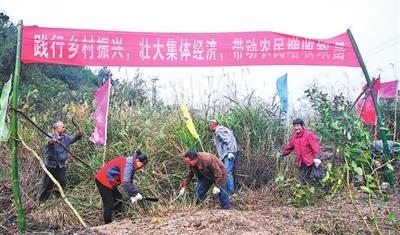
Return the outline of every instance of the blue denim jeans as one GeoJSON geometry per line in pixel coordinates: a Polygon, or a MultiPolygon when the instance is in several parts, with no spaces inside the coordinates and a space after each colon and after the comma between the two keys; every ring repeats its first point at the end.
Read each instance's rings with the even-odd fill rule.
{"type": "Polygon", "coordinates": [[[228,194],[232,194],[236,192],[236,188],[234,180],[235,164],[236,166],[237,157],[237,153],[232,153],[234,154],[234,158],[232,159],[228,159],[227,155],[223,160],[223,162],[227,170],[228,175],[227,176],[227,192],[228,194]]]}
{"type": "MultiPolygon", "coordinates": [[[[211,186],[215,182],[205,179],[199,179],[197,183],[196,194],[198,203],[204,200],[205,197],[207,192],[211,186]]],[[[221,190],[218,196],[219,196],[219,199],[221,208],[225,209],[229,209],[230,207],[230,205],[229,196],[226,190],[226,184],[223,189],[222,187],[221,190]]]]}

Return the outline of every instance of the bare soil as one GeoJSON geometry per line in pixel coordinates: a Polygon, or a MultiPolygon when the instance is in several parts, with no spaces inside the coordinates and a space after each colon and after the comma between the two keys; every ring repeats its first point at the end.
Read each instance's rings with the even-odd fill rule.
{"type": "MultiPolygon", "coordinates": [[[[28,227],[27,234],[78,234],[82,235],[107,234],[117,235],[122,234],[371,234],[358,213],[367,221],[372,218],[371,208],[376,218],[379,230],[383,234],[400,234],[399,221],[395,225],[387,219],[390,211],[400,220],[400,195],[389,194],[389,200],[386,204],[380,199],[373,199],[370,205],[367,195],[361,192],[357,188],[352,191],[355,203],[351,203],[345,190],[329,198],[321,195],[312,206],[297,208],[287,203],[287,199],[294,196],[290,190],[275,185],[271,185],[262,189],[254,191],[242,192],[231,199],[234,209],[224,210],[218,208],[218,199],[211,195],[206,202],[199,207],[191,207],[180,204],[176,205],[165,205],[165,209],[151,216],[116,218],[113,223],[82,230],[74,226],[80,225],[75,219],[68,219],[66,212],[70,210],[61,204],[55,206],[56,210],[48,211],[44,214],[36,207],[26,208],[28,227]],[[50,233],[48,229],[43,229],[50,223],[56,225],[50,233]],[[50,221],[49,217],[59,221],[50,221]]],[[[3,185],[0,200],[2,220],[8,223],[2,223],[1,234],[18,234],[16,218],[10,218],[9,215],[14,215],[10,185],[3,185]]],[[[99,224],[101,213],[100,208],[94,215],[82,214],[88,224],[99,224]],[[87,221],[91,218],[98,221],[87,221]]],[[[374,234],[378,234],[378,230],[371,225],[374,234]]]]}
{"type": "MultiPolygon", "coordinates": [[[[199,210],[179,212],[139,219],[126,219],[106,225],[91,228],[75,233],[82,234],[111,234],[115,235],[124,234],[371,234],[366,226],[358,215],[355,208],[359,210],[363,217],[367,220],[371,217],[370,207],[366,195],[356,190],[354,191],[355,205],[349,202],[345,192],[330,200],[322,199],[317,201],[314,206],[303,208],[296,208],[289,205],[285,202],[283,192],[276,188],[268,187],[249,196],[242,195],[232,200],[236,209],[224,210],[216,208],[217,200],[212,201],[199,210]]],[[[399,197],[391,196],[389,202],[385,205],[382,201],[373,200],[371,206],[377,218],[379,229],[383,234],[400,234],[400,230],[387,219],[388,209],[400,219],[400,202],[399,197]]],[[[377,229],[371,228],[374,233],[378,234],[377,229]]]]}

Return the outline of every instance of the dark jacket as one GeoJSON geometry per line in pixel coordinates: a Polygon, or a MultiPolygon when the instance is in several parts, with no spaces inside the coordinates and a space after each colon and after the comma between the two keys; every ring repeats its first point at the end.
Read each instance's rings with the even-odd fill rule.
{"type": "MultiPolygon", "coordinates": [[[[46,146],[46,147],[43,154],[46,167],[52,168],[56,168],[57,166],[61,168],[65,167],[66,163],[66,161],[69,157],[68,153],[59,143],[55,142],[56,143],[51,143],[49,142],[46,146]]],[[[49,134],[54,138],[59,140],[63,145],[69,149],[69,146],[81,138],[81,136],[79,135],[72,137],[66,134],[62,134],[57,138],[56,134],[54,132],[53,134],[49,134]]]]}
{"type": "Polygon", "coordinates": [[[195,176],[200,180],[205,179],[213,181],[216,187],[222,187],[226,184],[227,178],[227,171],[222,161],[217,158],[216,156],[209,153],[203,152],[198,152],[198,160],[196,166],[192,167],[188,167],[183,180],[182,187],[187,188],[192,178],[195,176]]]}

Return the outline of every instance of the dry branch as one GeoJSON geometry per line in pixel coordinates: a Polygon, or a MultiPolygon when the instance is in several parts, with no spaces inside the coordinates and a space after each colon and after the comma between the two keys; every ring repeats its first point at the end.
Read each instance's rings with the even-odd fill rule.
{"type": "Polygon", "coordinates": [[[58,188],[62,198],[71,209],[82,225],[83,227],[87,228],[87,226],[79,214],[69,201],[64,192],[60,184],[59,183],[47,169],[40,156],[24,142],[24,141],[19,134],[19,137],[21,142],[24,146],[27,149],[31,152],[32,152],[35,157],[39,162],[40,165],[44,171],[49,177],[51,180],[57,187],[58,188]]]}

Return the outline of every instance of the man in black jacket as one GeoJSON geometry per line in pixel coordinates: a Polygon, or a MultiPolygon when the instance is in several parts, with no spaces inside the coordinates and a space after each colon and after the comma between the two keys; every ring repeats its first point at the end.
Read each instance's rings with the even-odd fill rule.
{"type": "MultiPolygon", "coordinates": [[[[64,188],[67,182],[66,167],[66,161],[69,157],[68,152],[59,144],[61,143],[67,148],[82,137],[82,132],[79,130],[77,134],[73,137],[70,136],[64,133],[65,129],[64,123],[58,120],[53,126],[54,132],[51,134],[52,138],[48,142],[45,149],[43,154],[45,165],[49,171],[60,184],[64,188]]],[[[45,174],[43,180],[42,187],[40,191],[39,200],[40,203],[44,203],[49,197],[53,188],[54,184],[51,180],[47,174],[45,174]]],[[[58,195],[59,197],[59,193],[57,190],[58,195]]]]}

